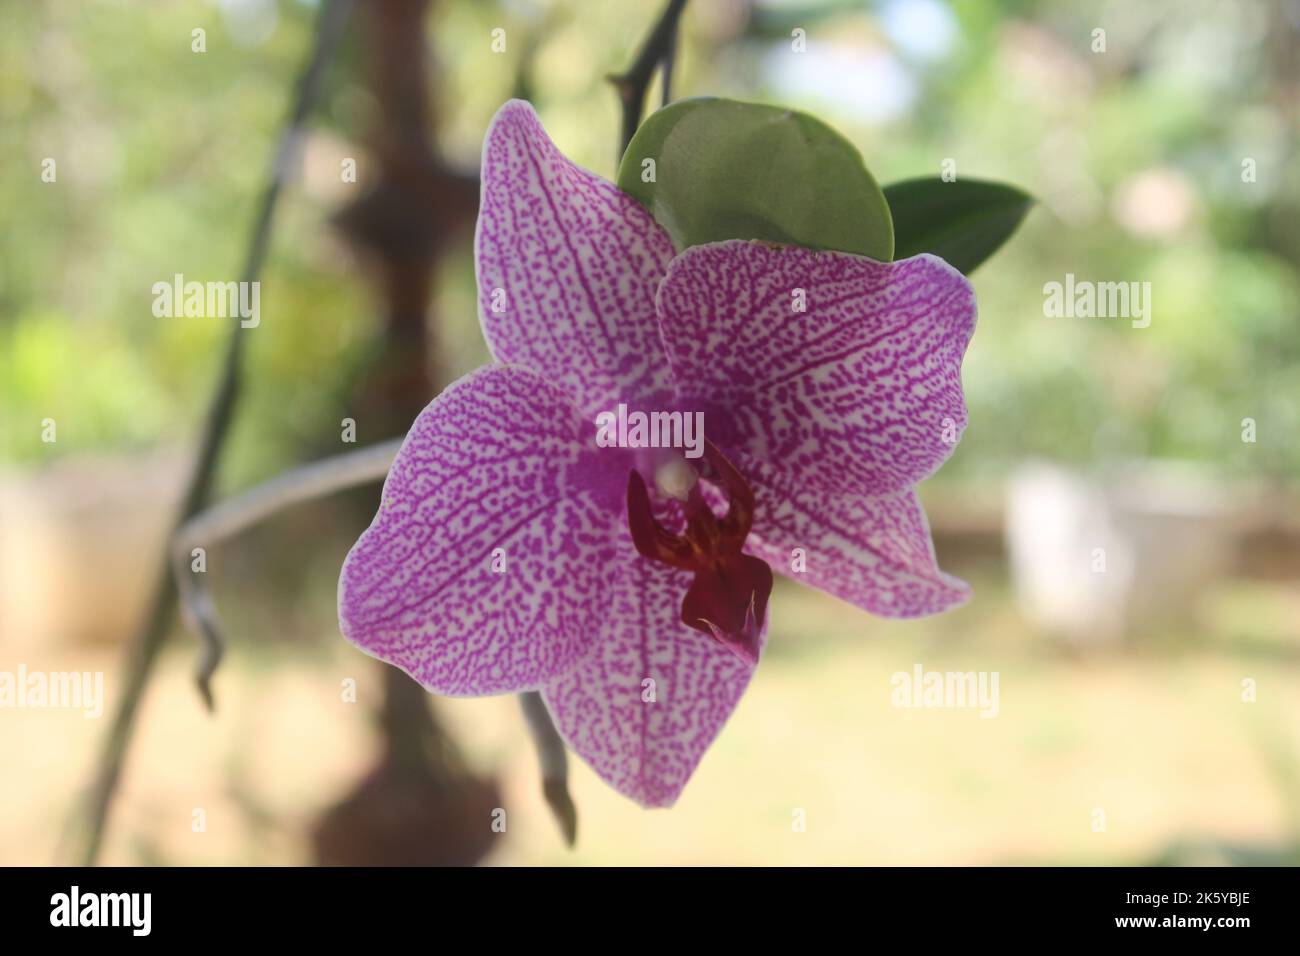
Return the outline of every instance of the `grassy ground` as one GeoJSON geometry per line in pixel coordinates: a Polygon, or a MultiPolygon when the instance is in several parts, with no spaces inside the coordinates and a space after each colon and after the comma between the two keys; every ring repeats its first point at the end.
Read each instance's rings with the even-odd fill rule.
{"type": "MultiPolygon", "coordinates": [[[[1300,593],[1289,587],[1238,583],[1203,596],[1192,631],[1154,634],[1123,650],[1069,653],[1027,630],[997,577],[975,578],[976,600],[943,618],[901,623],[880,621],[806,589],[783,586],[773,598],[774,636],[752,688],[673,811],[645,812],[606,789],[584,766],[575,768],[574,790],[582,818],[578,849],[566,851],[537,794],[536,764],[513,699],[442,701],[437,705],[476,768],[500,779],[509,823],[489,863],[815,864],[1112,863],[1300,860],[1300,593]],[[998,670],[1001,713],[988,720],[969,710],[892,707],[890,676],[919,662],[928,670],[998,670]],[[1258,701],[1242,702],[1242,678],[1257,682],[1258,701]]],[[[305,833],[315,815],[342,794],[372,758],[374,738],[367,705],[379,691],[377,666],[334,638],[319,643],[235,647],[219,680],[221,711],[214,720],[204,714],[188,682],[192,661],[185,643],[168,653],[147,703],[104,858],[111,863],[306,863],[305,833]],[[341,702],[340,682],[358,679],[360,703],[341,702]],[[205,811],[206,832],[191,832],[194,809],[205,811]]],[[[54,861],[72,798],[82,785],[106,723],[66,711],[0,711],[0,759],[8,784],[0,790],[0,863],[54,861]]],[[[104,668],[111,701],[119,655],[112,648],[27,659],[28,669],[104,668]]]]}

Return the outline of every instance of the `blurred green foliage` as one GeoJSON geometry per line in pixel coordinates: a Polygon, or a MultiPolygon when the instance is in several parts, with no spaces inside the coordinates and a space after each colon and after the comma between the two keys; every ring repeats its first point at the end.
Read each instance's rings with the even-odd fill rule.
{"type": "MultiPolygon", "coordinates": [[[[1294,146],[1300,83],[1294,8],[1276,0],[1161,2],[1071,8],[1045,0],[888,0],[878,3],[700,3],[688,7],[674,85],[677,96],[717,95],[794,107],[815,114],[857,144],[879,183],[939,174],[947,158],[961,175],[1012,182],[1040,200],[1018,235],[975,275],[981,319],[965,370],[972,425],[945,476],[997,475],[1028,454],[1088,462],[1133,455],[1187,456],[1247,474],[1294,475],[1300,460],[1300,276],[1300,170],[1294,146]],[[1152,282],[1153,322],[1143,330],[1122,319],[1056,319],[1043,316],[1043,285],[1072,273],[1080,280],[1152,282]],[[1258,444],[1242,444],[1241,420],[1258,421],[1258,444]],[[802,31],[807,52],[792,50],[792,31],[802,31]],[[1244,161],[1254,161],[1254,181],[1243,181],[1244,161]]],[[[234,280],[297,64],[309,40],[314,3],[299,1],[97,3],[53,0],[0,8],[0,210],[0,398],[5,410],[3,458],[18,461],[183,441],[195,434],[232,320],[153,317],[150,286],[179,272],[196,281],[234,280]],[[58,420],[58,444],[40,442],[42,418],[58,420]],[[41,181],[43,158],[57,159],[57,183],[41,181]],[[207,53],[191,52],[192,29],[206,29],[207,53]]],[[[336,181],[339,157],[364,155],[374,104],[361,79],[363,45],[353,31],[282,207],[262,284],[262,325],[251,331],[249,377],[224,481],[237,484],[277,469],[333,435],[378,332],[377,310],[349,251],[327,220],[354,195],[336,181]]],[[[612,179],[617,158],[617,102],[602,77],[624,66],[660,3],[438,0],[428,26],[438,140],[450,163],[473,169],[488,118],[509,95],[528,95],[567,154],[612,179]],[[506,28],[506,52],[491,51],[492,28],[506,28]]],[[[468,235],[439,272],[440,367],[456,375],[485,359],[475,316],[468,235]]]]}

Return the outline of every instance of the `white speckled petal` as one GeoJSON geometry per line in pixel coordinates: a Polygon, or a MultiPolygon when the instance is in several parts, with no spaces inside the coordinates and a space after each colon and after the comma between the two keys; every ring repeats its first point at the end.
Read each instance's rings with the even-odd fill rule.
{"type": "Polygon", "coordinates": [[[667,393],[670,383],[655,316],[655,293],[674,253],[670,239],[639,203],[608,182],[569,161],[550,140],[530,105],[517,99],[502,106],[486,135],[482,162],[482,194],[475,242],[480,318],[489,347],[497,361],[528,366],[569,389],[578,405],[592,416],[623,401],[654,403],[667,393]]]}
{"type": "Polygon", "coordinates": [[[708,747],[715,740],[746,688],[754,670],[716,640],[681,623],[681,603],[692,575],[647,561],[636,553],[627,534],[620,539],[623,575],[608,610],[608,620],[599,645],[568,674],[543,686],[543,696],[565,741],[612,787],[647,807],[671,806],[676,800],[708,747]]]}
{"type": "Polygon", "coordinates": [[[790,483],[787,476],[754,462],[748,475],[758,493],[754,525],[744,550],[766,561],[775,572],[829,593],[877,615],[890,618],[911,618],[939,613],[966,601],[971,593],[968,585],[938,568],[927,518],[913,489],[882,495],[853,495],[823,492],[790,483]],[[795,571],[792,560],[796,548],[803,552],[802,571],[795,571]]]}
{"type": "Polygon", "coordinates": [[[704,412],[707,436],[735,459],[766,462],[810,489],[865,494],[887,494],[905,490],[929,475],[951,454],[967,419],[960,377],[961,361],[975,325],[974,293],[965,277],[942,260],[928,254],[889,264],[847,254],[740,241],[694,246],[675,259],[659,293],[658,306],[663,339],[681,400],[704,412]]]}
{"type": "Polygon", "coordinates": [[[627,533],[622,502],[629,464],[620,450],[595,448],[593,424],[570,402],[565,392],[532,371],[509,366],[480,369],[452,385],[419,415],[389,472],[379,513],[347,557],[340,577],[339,614],[343,635],[367,653],[400,667],[433,692],[450,695],[479,695],[533,689],[568,670],[596,644],[608,619],[608,593],[617,579],[610,565],[627,533]]]}

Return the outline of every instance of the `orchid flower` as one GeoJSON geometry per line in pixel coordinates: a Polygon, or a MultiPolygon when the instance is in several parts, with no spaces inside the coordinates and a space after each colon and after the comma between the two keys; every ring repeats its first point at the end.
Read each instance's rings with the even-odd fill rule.
{"type": "Polygon", "coordinates": [[[432,693],[463,697],[539,690],[565,742],[614,788],[645,806],[671,806],[744,693],[765,640],[773,570],[881,616],[899,618],[937,613],[964,601],[968,587],[938,569],[926,518],[913,489],[951,453],[967,420],[959,369],[976,320],[972,287],[958,271],[933,255],[883,263],[854,255],[737,239],[675,250],[667,233],[637,201],[560,154],[528,103],[512,100],[497,113],[485,138],[475,250],[481,325],[495,363],[449,385],[417,418],[392,466],[377,515],[351,551],[340,574],[339,613],[342,634],[363,651],[403,669],[432,693]],[[596,419],[618,407],[703,413],[708,435],[698,459],[673,448],[599,447],[596,419]]]}

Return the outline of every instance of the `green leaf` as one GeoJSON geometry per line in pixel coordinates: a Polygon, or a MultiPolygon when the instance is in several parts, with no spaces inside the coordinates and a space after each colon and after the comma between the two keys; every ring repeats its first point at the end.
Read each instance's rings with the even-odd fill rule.
{"type": "Polygon", "coordinates": [[[926,252],[938,255],[965,274],[969,274],[1003,244],[1014,232],[1034,201],[1029,195],[1013,187],[995,182],[965,179],[946,182],[938,178],[919,178],[892,184],[883,190],[891,210],[895,233],[895,258],[902,259],[926,252]]]}
{"type": "Polygon", "coordinates": [[[717,98],[697,98],[678,101],[651,115],[634,136],[620,164],[617,182],[621,189],[639,200],[668,232],[679,251],[693,245],[730,239],[751,239],[848,252],[888,262],[893,254],[893,232],[888,204],[854,146],[820,120],[796,111],[717,98]],[[653,160],[654,182],[644,181],[650,175],[647,160],[653,160]]]}

